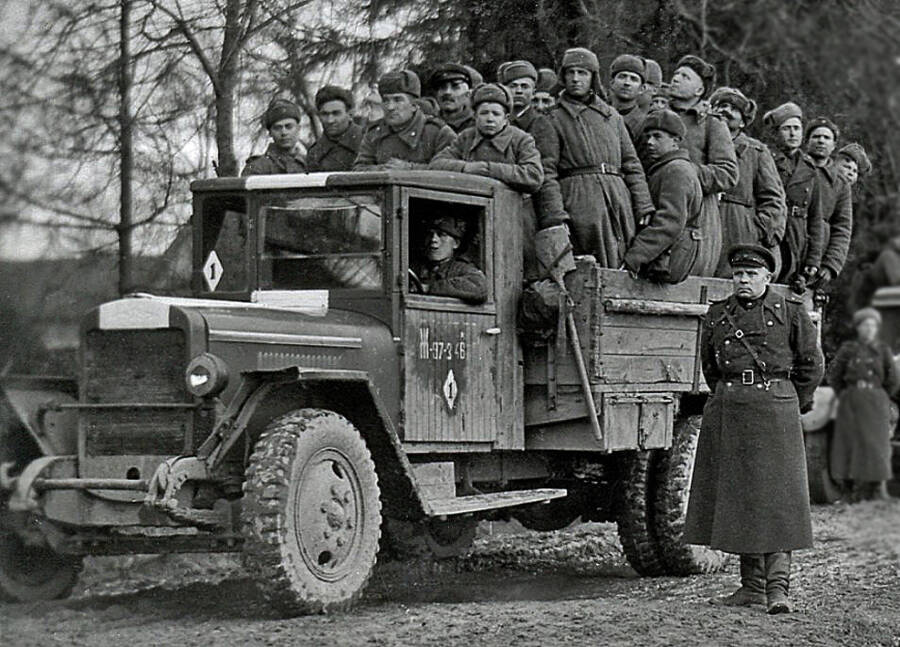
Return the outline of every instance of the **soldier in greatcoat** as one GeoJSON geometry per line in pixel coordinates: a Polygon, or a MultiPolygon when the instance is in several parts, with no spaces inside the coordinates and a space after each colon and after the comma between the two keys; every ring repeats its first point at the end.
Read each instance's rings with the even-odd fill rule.
{"type": "Polygon", "coordinates": [[[472,97],[476,118],[476,126],[463,131],[452,144],[438,153],[429,165],[430,169],[453,171],[489,177],[502,181],[514,189],[526,193],[534,193],[540,188],[544,177],[540,156],[531,135],[510,124],[509,113],[512,107],[512,97],[506,88],[498,84],[481,84],[472,97]]]}
{"type": "Polygon", "coordinates": [[[648,157],[652,162],[647,171],[650,191],[656,210],[647,225],[639,231],[624,256],[624,266],[631,272],[658,282],[678,283],[694,272],[699,246],[697,238],[697,222],[701,211],[702,191],[696,169],[681,144],[685,135],[685,127],[679,116],[670,110],[658,110],[650,113],[645,120],[643,135],[648,157]]]}
{"type": "Polygon", "coordinates": [[[408,169],[417,168],[424,169],[437,153],[455,140],[455,133],[435,117],[425,116],[414,101],[421,96],[421,86],[417,75],[409,69],[386,73],[379,81],[379,92],[383,101],[384,118],[369,127],[362,139],[359,151],[352,170],[370,170],[380,168],[408,169]]]}
{"type": "MultiPolygon", "coordinates": [[[[776,276],[781,266],[779,244],[785,232],[787,215],[784,190],[773,157],[765,144],[745,134],[745,128],[752,123],[756,114],[756,103],[737,88],[719,87],[709,99],[714,112],[720,116],[726,124],[732,136],[739,167],[739,180],[735,187],[723,193],[720,202],[720,212],[723,229],[723,249],[727,250],[738,244],[758,244],[770,250],[776,258],[776,276]]],[[[726,254],[722,253],[716,272],[717,277],[731,278],[731,270],[726,254]]]]}
{"type": "Polygon", "coordinates": [[[714,275],[722,249],[722,228],[719,210],[718,194],[731,190],[737,185],[739,170],[732,138],[725,123],[711,112],[707,100],[715,86],[716,71],[714,67],[697,56],[687,55],[682,58],[677,65],[668,89],[670,108],[682,117],[687,131],[684,145],[692,161],[697,165],[701,184],[704,192],[703,211],[699,222],[702,239],[698,269],[704,277],[714,275]]]}
{"type": "Polygon", "coordinates": [[[888,345],[878,339],[878,332],[882,321],[880,313],[873,308],[864,308],[854,313],[853,322],[857,332],[857,339],[845,342],[838,351],[828,370],[828,381],[840,398],[830,455],[830,473],[833,478],[843,483],[846,497],[852,501],[871,498],[887,498],[885,484],[892,476],[891,451],[890,399],[896,395],[900,380],[891,350],[888,345]]]}
{"type": "Polygon", "coordinates": [[[271,102],[263,115],[262,122],[272,140],[263,155],[249,157],[241,176],[306,172],[306,164],[299,142],[299,124],[301,117],[300,108],[292,101],[278,98],[271,102]]]}
{"type": "Polygon", "coordinates": [[[602,267],[619,268],[623,255],[635,234],[639,220],[650,217],[654,210],[644,172],[622,117],[601,98],[598,59],[594,53],[584,48],[573,48],[565,52],[561,68],[564,90],[557,105],[548,115],[554,134],[541,150],[546,152],[544,163],[547,181],[542,193],[541,226],[546,227],[568,222],[575,254],[592,254],[602,267]]]}
{"type": "Polygon", "coordinates": [[[363,133],[363,129],[352,121],[353,99],[351,93],[345,89],[327,84],[316,93],[315,104],[323,129],[323,133],[307,152],[307,164],[310,172],[329,171],[350,171],[358,152],[363,133]]]}
{"type": "Polygon", "coordinates": [[[809,122],[806,129],[807,152],[818,168],[822,202],[823,232],[823,249],[821,263],[815,281],[815,287],[820,290],[825,288],[842,270],[848,254],[853,224],[853,211],[851,187],[836,169],[832,155],[841,132],[835,123],[826,118],[820,117],[809,122]]]}
{"type": "Polygon", "coordinates": [[[822,211],[821,190],[815,163],[801,148],[803,128],[801,107],[789,101],[766,113],[762,120],[773,133],[776,145],[772,152],[785,191],[787,212],[787,222],[784,236],[780,246],[782,267],[778,281],[804,285],[815,279],[822,257],[824,230],[822,211]]]}
{"type": "Polygon", "coordinates": [[[824,360],[817,341],[817,332],[799,298],[782,296],[769,287],[776,261],[767,248],[744,244],[729,251],[735,291],[729,298],[710,304],[700,338],[702,369],[711,394],[704,409],[684,532],[685,541],[740,555],[741,587],[734,593],[711,602],[735,607],[764,603],[771,614],[791,611],[788,599],[791,551],[813,546],[804,442],[799,414],[811,409],[814,392],[824,373],[824,360]]]}

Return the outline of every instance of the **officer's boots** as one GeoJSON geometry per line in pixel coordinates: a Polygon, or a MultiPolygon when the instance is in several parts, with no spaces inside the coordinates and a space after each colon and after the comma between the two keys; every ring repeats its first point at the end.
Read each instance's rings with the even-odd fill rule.
{"type": "Polygon", "coordinates": [[[767,612],[771,614],[790,613],[792,609],[788,599],[790,576],[791,558],[791,552],[777,552],[764,555],[765,565],[765,585],[767,612]]]}
{"type": "Polygon", "coordinates": [[[711,599],[711,603],[718,606],[740,606],[765,605],[767,601],[766,594],[766,580],[765,561],[763,555],[755,554],[740,554],[740,565],[741,587],[731,594],[711,599]]]}

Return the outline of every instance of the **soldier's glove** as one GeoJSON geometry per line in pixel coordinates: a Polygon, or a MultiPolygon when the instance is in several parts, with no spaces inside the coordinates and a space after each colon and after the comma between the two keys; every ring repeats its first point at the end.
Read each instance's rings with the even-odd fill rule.
{"type": "Polygon", "coordinates": [[[794,293],[798,295],[802,295],[806,292],[807,284],[806,277],[798,273],[793,279],[790,284],[790,288],[794,293]]]}

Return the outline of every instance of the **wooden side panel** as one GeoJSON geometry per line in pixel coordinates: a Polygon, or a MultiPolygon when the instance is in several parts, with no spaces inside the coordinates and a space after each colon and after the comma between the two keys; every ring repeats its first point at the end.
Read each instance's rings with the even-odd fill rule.
{"type": "Polygon", "coordinates": [[[494,315],[478,313],[445,312],[438,310],[408,308],[406,312],[405,367],[405,441],[493,441],[496,437],[495,373],[497,359],[495,338],[485,332],[494,325],[494,315]]]}

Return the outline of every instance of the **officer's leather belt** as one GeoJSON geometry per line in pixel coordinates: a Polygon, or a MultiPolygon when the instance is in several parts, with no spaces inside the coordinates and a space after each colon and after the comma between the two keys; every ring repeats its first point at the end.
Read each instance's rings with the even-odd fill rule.
{"type": "Polygon", "coordinates": [[[802,218],[806,218],[808,209],[804,206],[795,206],[790,207],[788,211],[788,215],[792,217],[802,218]]]}
{"type": "Polygon", "coordinates": [[[722,194],[720,200],[723,202],[735,204],[748,208],[752,208],[754,205],[752,202],[744,200],[740,198],[726,194],[722,194]]]}
{"type": "Polygon", "coordinates": [[[570,177],[597,174],[612,175],[622,177],[620,169],[610,164],[602,163],[600,165],[586,166],[563,169],[559,171],[559,179],[565,179],[570,177]]]}
{"type": "Polygon", "coordinates": [[[771,383],[790,378],[788,372],[778,372],[764,377],[759,374],[759,372],[752,369],[748,369],[738,373],[730,374],[723,376],[724,380],[732,384],[743,385],[748,385],[761,384],[767,382],[771,383]]]}

